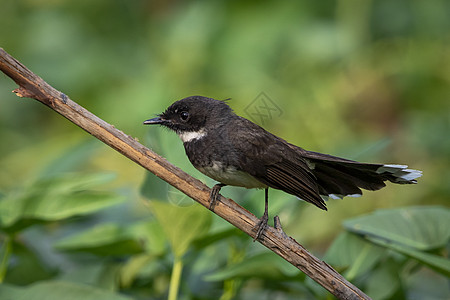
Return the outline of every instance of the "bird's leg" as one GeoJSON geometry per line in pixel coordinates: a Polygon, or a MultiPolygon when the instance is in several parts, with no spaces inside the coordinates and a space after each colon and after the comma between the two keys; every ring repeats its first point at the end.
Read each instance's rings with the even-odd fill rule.
{"type": "Polygon", "coordinates": [[[257,231],[255,237],[253,241],[255,241],[258,239],[260,239],[262,234],[265,230],[267,226],[268,222],[268,188],[266,188],[265,191],[265,210],[263,215],[258,223],[255,228],[256,228],[257,231]]]}
{"type": "Polygon", "coordinates": [[[209,210],[214,211],[214,208],[217,200],[220,194],[219,193],[222,187],[226,186],[226,184],[221,183],[215,184],[211,191],[210,196],[209,210]]]}

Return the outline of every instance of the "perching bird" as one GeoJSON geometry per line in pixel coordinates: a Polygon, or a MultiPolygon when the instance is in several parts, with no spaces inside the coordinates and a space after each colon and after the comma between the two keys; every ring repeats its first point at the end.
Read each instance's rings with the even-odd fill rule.
{"type": "Polygon", "coordinates": [[[401,184],[417,183],[416,179],[422,175],[421,171],[408,169],[407,165],[362,163],[325,154],[305,150],[274,135],[248,120],[235,114],[226,102],[201,96],[192,96],[175,102],[156,118],[146,120],[143,124],[159,124],[176,132],[183,142],[186,154],[194,167],[204,174],[219,182],[212,189],[210,199],[210,208],[213,209],[221,187],[228,185],[250,188],[265,188],[265,211],[256,228],[255,239],[259,239],[267,226],[268,216],[268,188],[279,189],[326,210],[324,199],[331,198],[342,198],[346,196],[362,196],[361,189],[378,190],[385,186],[385,181],[401,184]]]}

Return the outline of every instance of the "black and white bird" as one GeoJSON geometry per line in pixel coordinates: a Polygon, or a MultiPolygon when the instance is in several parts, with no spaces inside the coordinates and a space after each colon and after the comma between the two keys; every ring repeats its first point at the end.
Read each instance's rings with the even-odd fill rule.
{"type": "Polygon", "coordinates": [[[175,102],[157,117],[145,121],[144,124],[159,124],[176,132],[183,142],[186,154],[194,167],[207,176],[219,182],[212,189],[209,208],[213,209],[221,187],[228,185],[249,188],[258,188],[265,189],[265,211],[256,228],[255,239],[259,239],[267,226],[268,216],[268,188],[278,189],[293,195],[322,209],[327,210],[324,199],[331,198],[337,199],[346,196],[362,196],[362,190],[378,190],[384,187],[386,181],[398,184],[410,184],[417,183],[416,179],[422,175],[421,171],[410,169],[405,165],[391,164],[374,164],[358,162],[325,154],[304,150],[267,131],[250,121],[235,114],[226,102],[201,96],[192,96],[175,102]]]}

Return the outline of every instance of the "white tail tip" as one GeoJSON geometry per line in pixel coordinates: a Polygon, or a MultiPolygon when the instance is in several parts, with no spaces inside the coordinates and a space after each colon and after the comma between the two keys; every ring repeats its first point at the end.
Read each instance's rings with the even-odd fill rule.
{"type": "Polygon", "coordinates": [[[416,179],[422,176],[422,171],[418,170],[410,169],[409,170],[407,165],[386,164],[377,169],[377,173],[380,174],[384,173],[388,173],[392,174],[395,178],[395,182],[400,183],[416,183],[416,179]]]}

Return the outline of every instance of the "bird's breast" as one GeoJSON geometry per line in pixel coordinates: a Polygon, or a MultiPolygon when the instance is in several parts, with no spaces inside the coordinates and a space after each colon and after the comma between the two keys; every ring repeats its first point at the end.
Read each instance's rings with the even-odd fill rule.
{"type": "Polygon", "coordinates": [[[238,170],[232,166],[224,166],[222,162],[214,161],[208,166],[196,167],[199,171],[211,178],[221,183],[233,186],[237,186],[249,188],[266,188],[267,186],[248,173],[238,170]]]}
{"type": "Polygon", "coordinates": [[[237,186],[249,188],[263,188],[268,187],[251,175],[239,169],[239,156],[242,153],[236,153],[224,139],[219,134],[219,138],[213,138],[206,136],[200,139],[193,140],[184,143],[187,156],[194,167],[207,176],[221,183],[233,186],[237,186]]]}

